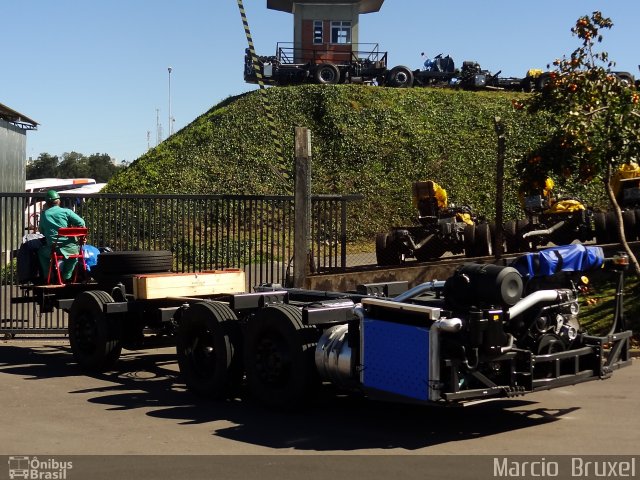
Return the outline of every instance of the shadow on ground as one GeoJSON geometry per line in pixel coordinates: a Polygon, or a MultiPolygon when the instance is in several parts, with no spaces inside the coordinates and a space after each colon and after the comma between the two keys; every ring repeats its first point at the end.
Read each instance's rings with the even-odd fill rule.
{"type": "MultiPolygon", "coordinates": [[[[114,410],[145,409],[148,416],[175,421],[181,424],[211,424],[212,435],[252,444],[278,449],[294,449],[302,451],[329,451],[338,450],[356,453],[360,450],[398,448],[412,450],[449,442],[484,437],[555,421],[578,408],[563,409],[535,408],[535,402],[520,400],[496,401],[464,408],[456,407],[451,408],[401,405],[377,402],[350,395],[342,395],[327,386],[311,403],[296,411],[286,412],[269,410],[247,398],[218,402],[198,398],[187,392],[176,371],[174,353],[169,349],[124,353],[116,370],[94,378],[103,380],[104,386],[88,389],[78,389],[69,393],[96,394],[88,401],[108,407],[105,415],[114,410]],[[235,423],[233,427],[217,427],[218,421],[235,423]]],[[[28,347],[17,344],[0,346],[0,374],[22,376],[27,381],[35,380],[50,381],[55,389],[55,379],[63,377],[84,377],[83,372],[74,364],[67,345],[46,345],[38,347],[28,347]]]]}

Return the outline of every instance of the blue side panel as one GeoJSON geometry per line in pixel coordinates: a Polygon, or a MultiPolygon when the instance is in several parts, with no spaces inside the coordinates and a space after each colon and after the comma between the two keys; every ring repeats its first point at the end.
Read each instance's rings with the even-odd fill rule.
{"type": "Polygon", "coordinates": [[[428,400],[429,370],[429,329],[422,327],[405,325],[367,318],[363,323],[363,385],[367,387],[420,400],[428,400]]]}

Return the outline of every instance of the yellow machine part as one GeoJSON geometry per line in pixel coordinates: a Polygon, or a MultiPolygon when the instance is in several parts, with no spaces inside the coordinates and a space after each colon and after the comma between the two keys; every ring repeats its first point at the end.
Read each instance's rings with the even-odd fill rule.
{"type": "Polygon", "coordinates": [[[613,175],[611,181],[611,185],[615,196],[617,197],[620,191],[621,185],[621,181],[623,180],[640,177],[640,166],[635,162],[631,162],[621,165],[619,168],[613,175]]]}
{"type": "Polygon", "coordinates": [[[456,213],[456,218],[457,220],[469,225],[474,225],[474,223],[469,213],[456,213]]]}
{"type": "Polygon", "coordinates": [[[413,206],[418,209],[419,200],[425,200],[434,197],[436,198],[439,208],[446,208],[448,204],[447,194],[446,190],[441,187],[435,182],[430,180],[426,181],[417,181],[412,184],[413,202],[413,206]]]}
{"type": "Polygon", "coordinates": [[[543,73],[543,70],[539,69],[529,69],[527,72],[527,77],[537,78],[538,77],[543,73]]]}
{"type": "Polygon", "coordinates": [[[545,214],[568,213],[585,210],[585,206],[577,200],[568,199],[559,201],[554,204],[548,209],[544,211],[545,214]]]}

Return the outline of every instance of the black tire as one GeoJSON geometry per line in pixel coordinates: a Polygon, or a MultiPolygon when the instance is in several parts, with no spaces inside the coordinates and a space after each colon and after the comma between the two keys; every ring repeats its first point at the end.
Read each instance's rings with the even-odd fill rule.
{"type": "Polygon", "coordinates": [[[181,319],[177,335],[176,348],[180,372],[189,390],[199,395],[215,399],[228,398],[238,392],[243,377],[242,358],[242,335],[239,322],[234,312],[225,304],[217,302],[200,302],[192,305],[186,310],[181,319]]]}
{"type": "Polygon", "coordinates": [[[593,215],[594,230],[595,240],[597,244],[606,244],[610,243],[610,233],[607,227],[606,222],[606,214],[603,212],[595,212],[593,215]]]}
{"type": "Polygon", "coordinates": [[[522,88],[524,92],[529,93],[534,92],[536,88],[536,81],[534,78],[528,77],[524,79],[522,84],[522,88]]]}
{"type": "MultiPolygon", "coordinates": [[[[495,221],[488,222],[490,234],[490,242],[492,250],[492,254],[497,252],[497,227],[495,221]]],[[[503,246],[504,244],[504,229],[503,231],[503,246]]],[[[504,253],[504,247],[501,252],[504,253]]]]}
{"type": "Polygon", "coordinates": [[[378,233],[376,236],[376,261],[378,265],[383,266],[387,265],[386,260],[387,262],[387,240],[390,234],[386,233],[378,233]]]}
{"type": "Polygon", "coordinates": [[[518,250],[521,252],[526,252],[534,250],[534,245],[532,241],[523,238],[523,234],[527,232],[527,228],[529,225],[529,221],[524,219],[520,219],[516,221],[516,229],[518,241],[518,250]]]}
{"type": "Polygon", "coordinates": [[[535,84],[536,88],[536,90],[540,92],[543,91],[548,84],[550,80],[550,76],[547,74],[541,74],[537,79],[535,84]]]}
{"type": "Polygon", "coordinates": [[[392,237],[389,233],[380,233],[376,235],[376,261],[379,266],[391,266],[400,265],[402,262],[402,257],[396,245],[388,240],[392,237]]]}
{"type": "MultiPolygon", "coordinates": [[[[554,333],[549,334],[545,334],[538,340],[536,348],[537,350],[537,355],[546,355],[559,353],[566,350],[565,344],[559,336],[554,333]]],[[[556,367],[554,362],[541,362],[536,365],[534,372],[534,378],[538,379],[543,378],[555,378],[555,369],[556,367]]]]}
{"type": "Polygon", "coordinates": [[[634,85],[634,76],[627,72],[616,72],[615,74],[618,79],[624,84],[629,87],[635,86],[634,85]]]}
{"type": "Polygon", "coordinates": [[[510,254],[519,252],[519,242],[517,230],[517,225],[515,221],[511,220],[506,222],[504,226],[504,238],[506,246],[506,251],[510,254]]]}
{"type": "Polygon", "coordinates": [[[618,243],[620,240],[618,232],[618,227],[616,217],[614,212],[606,212],[606,227],[609,232],[609,237],[610,243],[618,243]]]}
{"type": "Polygon", "coordinates": [[[107,316],[104,312],[105,304],[114,302],[113,298],[106,292],[97,290],[83,292],[78,295],[73,302],[70,311],[68,329],[70,345],[75,360],[83,370],[98,373],[110,369],[118,359],[122,350],[120,322],[117,318],[107,316]]]}
{"type": "Polygon", "coordinates": [[[490,226],[486,223],[481,223],[476,226],[475,237],[475,252],[477,256],[489,256],[493,254],[490,226]]]}
{"type": "Polygon", "coordinates": [[[387,78],[387,84],[392,87],[397,88],[407,88],[412,86],[414,81],[413,73],[408,67],[404,66],[396,66],[388,73],[387,78]]]}
{"type": "Polygon", "coordinates": [[[314,361],[315,349],[320,333],[316,328],[302,324],[302,310],[287,304],[263,308],[253,317],[249,319],[246,331],[244,350],[244,356],[247,384],[254,397],[267,405],[280,408],[289,408],[301,406],[303,402],[320,383],[314,361]]]}
{"type": "Polygon", "coordinates": [[[329,63],[322,63],[317,66],[314,73],[314,79],[316,83],[321,84],[338,84],[340,81],[340,72],[337,66],[333,64],[329,63]]]}
{"type": "Polygon", "coordinates": [[[634,241],[638,239],[635,210],[627,210],[622,213],[624,230],[626,239],[628,241],[634,241]]]}
{"type": "Polygon", "coordinates": [[[122,273],[126,274],[143,273],[157,273],[170,271],[173,264],[173,257],[170,251],[161,250],[159,251],[125,251],[105,252],[98,255],[98,267],[101,273],[106,274],[118,274],[122,273]]]}
{"type": "Polygon", "coordinates": [[[464,228],[464,234],[463,232],[464,240],[464,248],[466,257],[476,257],[476,226],[467,224],[464,228]]]}

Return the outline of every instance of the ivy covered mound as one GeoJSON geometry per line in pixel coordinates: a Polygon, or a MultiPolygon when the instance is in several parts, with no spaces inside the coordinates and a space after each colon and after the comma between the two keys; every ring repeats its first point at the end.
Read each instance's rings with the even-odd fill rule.
{"type": "MultiPolygon", "coordinates": [[[[350,234],[365,238],[394,224],[406,224],[416,216],[411,203],[411,183],[416,180],[433,179],[445,188],[452,203],[469,205],[476,211],[490,218],[494,217],[497,139],[494,127],[494,117],[501,117],[507,131],[505,212],[509,218],[522,217],[516,194],[520,179],[514,165],[526,152],[540,144],[546,125],[543,116],[533,116],[514,109],[512,101],[526,95],[501,92],[474,92],[428,88],[397,89],[352,85],[311,85],[283,88],[270,88],[266,91],[289,169],[294,163],[294,126],[308,127],[312,135],[312,193],[364,194],[364,200],[350,210],[350,234]]],[[[104,192],[131,193],[273,194],[291,192],[293,183],[283,184],[274,172],[278,170],[277,154],[259,92],[255,91],[225,100],[134,162],[110,181],[104,192]]],[[[589,203],[603,203],[597,195],[599,188],[567,185],[559,193],[576,193],[589,203]]]]}

